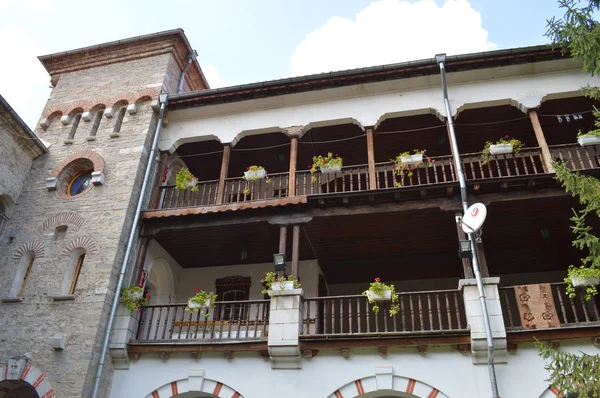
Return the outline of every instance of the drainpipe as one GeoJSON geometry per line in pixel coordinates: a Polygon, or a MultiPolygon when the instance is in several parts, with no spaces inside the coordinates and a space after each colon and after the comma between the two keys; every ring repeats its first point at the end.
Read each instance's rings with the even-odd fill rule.
{"type": "Polygon", "coordinates": [[[177,94],[181,93],[183,89],[185,79],[185,75],[192,63],[197,57],[197,55],[198,55],[196,50],[192,50],[192,51],[188,56],[188,63],[182,72],[181,75],[179,83],[178,88],[177,94]]]}
{"type": "Polygon", "coordinates": [[[161,93],[159,97],[160,105],[160,109],[156,132],[152,144],[138,201],[133,222],[119,276],[116,288],[101,351],[99,363],[94,382],[92,398],[97,398],[99,386],[109,344],[115,316],[119,301],[119,293],[123,285],[124,276],[126,271],[130,256],[132,247],[136,237],[136,233],[148,183],[151,169],[162,127],[164,113],[167,103],[167,93],[161,93]]]}
{"type": "MultiPolygon", "coordinates": [[[[494,363],[494,352],[493,339],[482,278],[480,273],[476,249],[476,238],[473,233],[467,234],[471,245],[473,270],[476,280],[485,327],[488,352],[488,367],[491,387],[494,398],[499,398],[497,382],[494,363]]],[[[445,68],[446,54],[438,54],[435,57],[440,69],[442,83],[444,102],[447,115],[448,127],[450,133],[453,152],[454,166],[457,171],[460,187],[461,199],[464,215],[468,208],[466,184],[455,133],[453,122],[452,114],[448,98],[445,68]]]]}

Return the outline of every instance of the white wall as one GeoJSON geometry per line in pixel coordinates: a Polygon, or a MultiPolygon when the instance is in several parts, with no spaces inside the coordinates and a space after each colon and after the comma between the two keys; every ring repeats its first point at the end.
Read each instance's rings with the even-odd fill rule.
{"type": "Polygon", "coordinates": [[[147,253],[144,264],[144,268],[148,273],[147,283],[146,286],[151,294],[149,303],[152,305],[157,304],[166,304],[175,302],[175,293],[176,283],[179,279],[182,269],[176,260],[172,258],[170,254],[155,240],[151,240],[148,245],[147,253]]]}
{"type": "MultiPolygon", "coordinates": [[[[350,357],[345,360],[338,351],[321,351],[315,358],[303,359],[303,368],[299,370],[272,370],[268,359],[261,358],[258,353],[236,353],[233,360],[226,360],[221,353],[205,353],[197,362],[185,353],[177,354],[173,353],[167,362],[162,362],[156,354],[143,354],[139,360],[131,362],[130,370],[115,370],[111,397],[143,398],[161,386],[174,381],[187,378],[191,369],[203,369],[205,378],[220,382],[238,391],[245,398],[269,398],[274,397],[297,398],[326,398],[340,387],[355,380],[374,375],[376,366],[392,366],[394,375],[413,379],[431,385],[450,398],[482,398],[491,396],[487,365],[472,365],[470,354],[464,354],[451,347],[430,347],[427,355],[420,355],[415,348],[390,348],[387,358],[382,358],[375,349],[353,350],[350,357]]],[[[496,365],[500,396],[515,398],[539,398],[548,387],[543,361],[532,344],[520,344],[516,354],[509,354],[508,363],[496,365]]],[[[596,355],[598,351],[587,339],[562,342],[561,349],[576,353],[580,351],[596,355]]],[[[405,385],[394,385],[395,389],[405,389],[405,385]]],[[[366,393],[372,387],[365,385],[366,393]]]]}

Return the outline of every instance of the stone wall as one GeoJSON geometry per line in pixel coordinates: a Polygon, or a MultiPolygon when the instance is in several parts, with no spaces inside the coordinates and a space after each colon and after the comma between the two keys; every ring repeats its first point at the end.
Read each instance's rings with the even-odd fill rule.
{"type": "MultiPolygon", "coordinates": [[[[0,246],[0,296],[7,296],[15,277],[20,255],[31,248],[36,248],[34,262],[21,300],[3,300],[0,307],[0,363],[28,352],[30,363],[48,375],[57,397],[90,396],[105,329],[139,194],[153,136],[158,118],[150,105],[163,87],[167,68],[173,55],[167,52],[158,55],[61,74],[47,104],[36,132],[43,140],[52,144],[48,153],[33,162],[8,228],[19,232],[13,242],[4,241],[0,246]],[[62,199],[56,191],[46,189],[46,179],[54,168],[73,153],[91,150],[104,159],[104,182],[74,199],[62,199]],[[81,121],[71,144],[64,143],[72,127],[71,110],[94,113],[99,104],[107,108],[123,103],[137,103],[136,113],[125,113],[119,137],[110,138],[117,117],[102,117],[95,140],[87,140],[95,117],[81,121]],[[60,295],[61,285],[70,253],[77,245],[84,247],[87,252],[74,294],[70,296],[60,295]],[[67,335],[66,348],[61,351],[52,350],[51,339],[54,334],[67,335]],[[65,236],[55,235],[55,226],[67,225],[65,236]]],[[[107,396],[112,377],[112,365],[108,356],[99,396],[107,396]]],[[[132,252],[130,267],[137,256],[132,252]]]]}

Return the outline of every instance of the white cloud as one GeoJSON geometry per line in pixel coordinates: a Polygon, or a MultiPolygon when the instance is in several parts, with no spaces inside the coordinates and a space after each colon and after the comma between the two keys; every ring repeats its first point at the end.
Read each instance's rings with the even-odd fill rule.
{"type": "Polygon", "coordinates": [[[291,58],[292,75],[300,75],[340,70],[428,58],[432,58],[436,53],[459,54],[496,49],[496,45],[488,40],[488,33],[482,26],[481,15],[465,0],[447,0],[440,8],[431,0],[423,0],[412,3],[398,0],[379,0],[371,3],[357,14],[355,20],[337,17],[332,17],[321,27],[308,34],[297,47],[291,58]]]}
{"type": "Polygon", "coordinates": [[[202,70],[208,82],[211,89],[222,87],[226,87],[230,85],[230,84],[220,77],[216,67],[214,64],[207,64],[202,66],[202,70]]]}

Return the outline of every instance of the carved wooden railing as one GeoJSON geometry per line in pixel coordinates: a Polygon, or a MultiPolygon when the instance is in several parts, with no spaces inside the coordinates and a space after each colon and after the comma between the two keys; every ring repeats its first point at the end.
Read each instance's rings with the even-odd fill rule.
{"type": "Polygon", "coordinates": [[[346,337],[350,336],[422,334],[457,332],[466,332],[468,328],[466,320],[463,299],[459,290],[441,290],[403,293],[399,293],[399,312],[394,316],[389,315],[390,302],[381,302],[379,314],[374,313],[366,297],[361,295],[336,296],[305,299],[303,311],[304,317],[301,335],[306,336],[333,336],[346,337]]]}
{"type": "Polygon", "coordinates": [[[214,308],[202,309],[197,313],[185,311],[186,304],[151,305],[142,307],[140,320],[135,341],[142,342],[184,340],[223,340],[266,339],[268,332],[269,308],[270,300],[254,300],[252,301],[238,301],[216,302],[214,308]]]}
{"type": "MultiPolygon", "coordinates": [[[[600,314],[597,302],[595,296],[589,301],[584,300],[584,294],[579,287],[576,290],[576,296],[572,299],[567,296],[566,291],[566,284],[562,283],[550,283],[553,299],[561,327],[575,327],[581,325],[588,325],[592,323],[600,323],[600,314]]],[[[500,287],[499,289],[504,321],[507,330],[518,330],[522,329],[522,323],[519,311],[519,297],[517,297],[514,287],[500,287]]]]}
{"type": "Polygon", "coordinates": [[[167,209],[172,209],[186,207],[207,206],[215,204],[217,199],[218,180],[210,180],[197,183],[198,191],[184,190],[179,190],[175,189],[175,185],[167,185],[159,187],[159,198],[156,206],[150,210],[167,209]]]}
{"type": "Polygon", "coordinates": [[[424,162],[419,165],[412,166],[412,176],[405,175],[401,177],[396,174],[393,162],[378,163],[375,165],[376,171],[377,188],[382,189],[400,187],[405,187],[427,185],[458,181],[455,175],[454,170],[453,160],[451,156],[443,156],[439,157],[431,157],[432,162],[424,162]]]}
{"type": "Polygon", "coordinates": [[[318,171],[312,175],[309,170],[296,172],[296,195],[312,195],[364,191],[369,190],[369,179],[368,164],[359,165],[343,166],[339,172],[325,174],[318,171]]]}
{"type": "Polygon", "coordinates": [[[569,168],[573,170],[587,170],[600,168],[600,145],[594,145],[582,147],[578,144],[565,144],[559,145],[548,146],[553,160],[564,162],[567,166],[569,168]]]}
{"type": "Polygon", "coordinates": [[[225,179],[224,198],[223,203],[235,203],[256,200],[262,200],[283,198],[288,196],[288,189],[289,173],[276,173],[268,174],[268,179],[248,181],[240,177],[225,179]]]}
{"type": "Polygon", "coordinates": [[[547,172],[544,165],[540,148],[536,147],[522,148],[519,153],[513,154],[499,155],[491,156],[487,164],[483,164],[481,153],[461,154],[461,155],[466,180],[481,180],[511,177],[522,177],[543,174],[547,172]]]}

